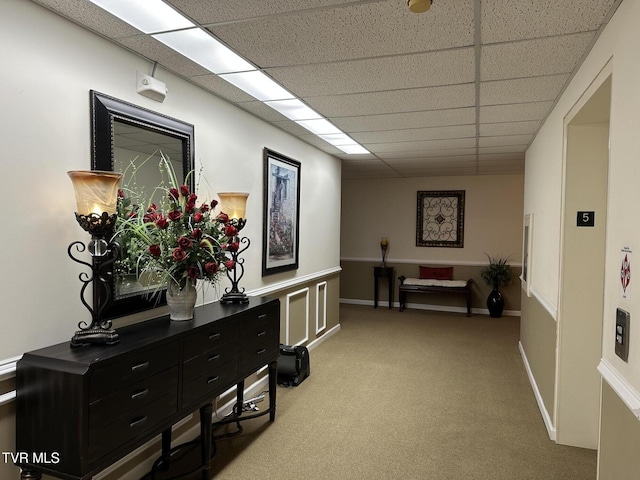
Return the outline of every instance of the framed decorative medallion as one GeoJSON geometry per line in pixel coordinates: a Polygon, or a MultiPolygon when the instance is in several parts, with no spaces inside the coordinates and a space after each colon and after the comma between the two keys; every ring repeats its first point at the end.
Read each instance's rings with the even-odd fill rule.
{"type": "Polygon", "coordinates": [[[417,211],[416,246],[431,247],[449,247],[462,248],[464,237],[464,215],[465,191],[461,190],[454,191],[417,191],[417,211]]]}

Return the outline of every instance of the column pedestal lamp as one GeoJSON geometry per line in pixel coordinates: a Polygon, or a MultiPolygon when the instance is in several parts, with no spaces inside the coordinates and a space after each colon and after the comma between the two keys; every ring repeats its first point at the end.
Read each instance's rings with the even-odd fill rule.
{"type": "Polygon", "coordinates": [[[77,207],[76,218],[80,226],[92,236],[86,247],[82,241],[73,241],[68,248],[68,254],[71,259],[92,269],[90,276],[85,272],[79,273],[79,278],[82,283],[80,294],[81,301],[91,314],[92,319],[89,325],[84,321],[79,322],[77,331],[71,341],[71,346],[76,347],[91,344],[114,344],[119,342],[118,334],[112,328],[112,321],[100,318],[104,308],[111,303],[112,295],[110,278],[113,273],[113,264],[119,256],[120,248],[117,242],[111,240],[116,222],[116,209],[118,186],[123,174],[115,172],[91,171],[72,171],[67,172],[73,183],[77,207]],[[89,251],[92,260],[91,264],[73,256],[73,247],[78,252],[89,251]],[[91,282],[93,286],[93,306],[89,305],[85,298],[85,290],[91,282]]]}
{"type": "Polygon", "coordinates": [[[227,268],[227,275],[232,284],[231,288],[227,288],[219,301],[223,304],[241,304],[248,303],[249,299],[244,292],[245,289],[237,286],[244,273],[244,259],[239,255],[249,248],[250,242],[249,238],[239,236],[240,232],[246,224],[246,204],[249,194],[242,192],[220,192],[218,195],[222,212],[226,213],[230,219],[230,226],[235,229],[235,234],[231,236],[227,249],[231,255],[231,259],[233,263],[233,268],[227,268]]]}

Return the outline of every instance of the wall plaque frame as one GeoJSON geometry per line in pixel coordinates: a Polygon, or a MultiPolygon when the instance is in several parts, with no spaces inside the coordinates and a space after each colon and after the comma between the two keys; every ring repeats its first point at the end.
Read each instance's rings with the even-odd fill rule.
{"type": "Polygon", "coordinates": [[[464,242],[464,222],[465,190],[456,190],[454,191],[417,191],[417,200],[416,246],[425,247],[446,247],[463,248],[464,242]]]}

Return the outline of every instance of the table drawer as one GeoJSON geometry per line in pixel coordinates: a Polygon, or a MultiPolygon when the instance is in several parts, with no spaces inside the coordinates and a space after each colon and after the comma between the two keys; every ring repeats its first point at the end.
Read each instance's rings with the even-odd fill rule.
{"type": "Polygon", "coordinates": [[[255,317],[244,319],[240,341],[243,347],[251,347],[263,343],[274,343],[279,344],[279,330],[280,332],[279,318],[271,312],[263,312],[255,317]]]}
{"type": "Polygon", "coordinates": [[[183,401],[182,406],[184,407],[200,400],[215,396],[221,393],[224,389],[229,387],[236,380],[237,370],[237,363],[235,360],[228,363],[218,366],[195,379],[195,380],[185,384],[183,388],[183,401]]]}
{"type": "Polygon", "coordinates": [[[130,385],[119,391],[89,405],[89,426],[91,430],[105,426],[122,416],[154,401],[166,395],[172,395],[177,399],[178,391],[178,365],[170,369],[130,385]]]}
{"type": "Polygon", "coordinates": [[[184,341],[185,360],[193,358],[214,348],[237,340],[238,327],[236,322],[230,321],[214,322],[195,333],[188,335],[184,341]]]}
{"type": "Polygon", "coordinates": [[[241,354],[239,369],[239,373],[245,372],[250,370],[255,371],[278,357],[279,353],[279,344],[277,340],[273,342],[264,343],[244,348],[241,354]]]}
{"type": "Polygon", "coordinates": [[[235,342],[217,346],[207,352],[189,360],[184,363],[183,372],[183,383],[185,384],[190,382],[209,371],[217,369],[221,365],[237,360],[237,345],[235,342]]]}
{"type": "Polygon", "coordinates": [[[89,401],[92,403],[105,397],[113,392],[175,366],[179,364],[179,342],[173,342],[157,348],[144,351],[114,363],[97,368],[91,375],[89,382],[89,401]]]}
{"type": "Polygon", "coordinates": [[[140,435],[149,429],[155,427],[177,411],[177,394],[170,394],[162,397],[147,405],[143,406],[117,418],[114,422],[103,428],[90,429],[88,450],[91,457],[96,457],[104,455],[140,435]]]}

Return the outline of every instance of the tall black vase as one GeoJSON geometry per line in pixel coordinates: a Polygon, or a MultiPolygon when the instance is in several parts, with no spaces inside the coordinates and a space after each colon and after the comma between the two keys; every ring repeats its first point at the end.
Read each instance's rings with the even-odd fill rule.
{"type": "Polygon", "coordinates": [[[503,312],[505,303],[502,295],[497,286],[494,286],[487,299],[487,305],[491,318],[500,318],[503,312]]]}

